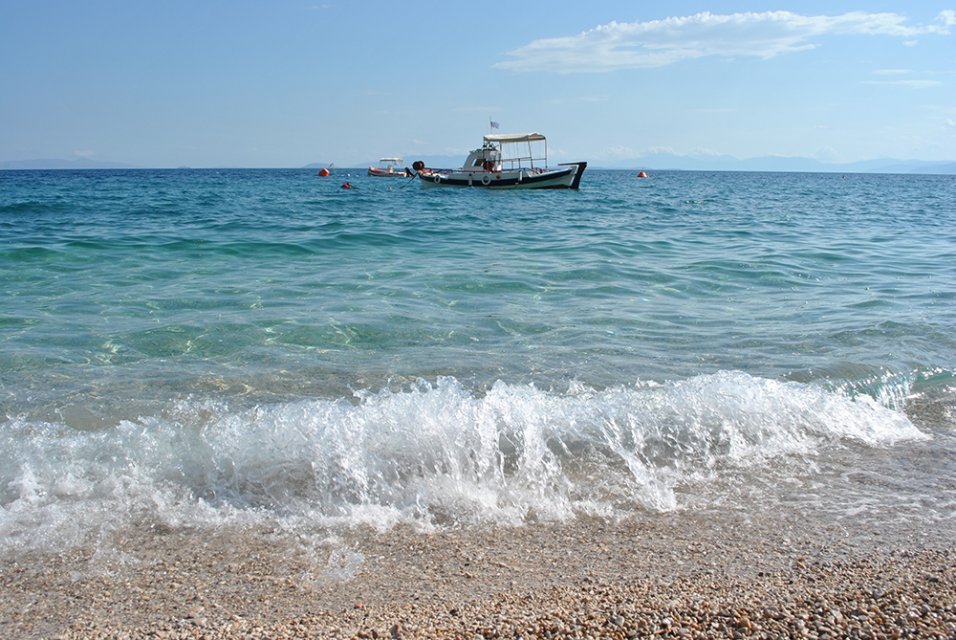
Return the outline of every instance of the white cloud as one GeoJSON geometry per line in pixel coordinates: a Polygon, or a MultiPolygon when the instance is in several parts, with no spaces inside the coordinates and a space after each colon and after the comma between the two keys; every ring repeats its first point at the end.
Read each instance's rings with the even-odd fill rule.
{"type": "Polygon", "coordinates": [[[690,152],[694,155],[701,157],[719,157],[727,154],[723,152],[719,151],[709,148],[705,147],[698,147],[690,152]]]}
{"type": "Polygon", "coordinates": [[[905,69],[878,69],[873,72],[873,75],[889,78],[890,77],[896,77],[893,79],[884,79],[863,81],[863,84],[901,86],[916,89],[924,89],[936,87],[943,85],[940,81],[925,79],[904,78],[900,77],[913,73],[909,70],[905,69]]]}
{"type": "Polygon", "coordinates": [[[673,147],[667,146],[652,146],[647,149],[647,154],[676,154],[677,152],[673,147]]]}
{"type": "Polygon", "coordinates": [[[515,71],[592,72],[661,67],[685,60],[711,56],[724,57],[755,57],[767,59],[816,47],[823,36],[879,35],[909,39],[925,34],[950,35],[949,27],[956,25],[956,11],[942,11],[932,25],[908,26],[906,17],[893,13],[850,12],[835,16],[805,16],[787,11],[756,12],[721,15],[705,12],[689,16],[630,23],[610,22],[573,36],[539,39],[508,53],[510,60],[497,63],[494,67],[515,71]]]}
{"type": "Polygon", "coordinates": [[[641,155],[640,151],[632,147],[621,145],[612,145],[604,150],[604,155],[608,158],[617,160],[618,159],[626,159],[641,155]]]}
{"type": "Polygon", "coordinates": [[[887,85],[900,86],[918,89],[923,89],[936,87],[941,85],[942,83],[938,81],[932,80],[904,79],[899,80],[865,81],[862,84],[877,85],[887,85]]]}

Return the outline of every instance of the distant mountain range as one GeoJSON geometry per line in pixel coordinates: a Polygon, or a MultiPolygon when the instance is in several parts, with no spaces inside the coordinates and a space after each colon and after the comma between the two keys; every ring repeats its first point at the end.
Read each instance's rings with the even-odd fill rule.
{"type": "MultiPolygon", "coordinates": [[[[935,162],[918,160],[878,159],[846,163],[828,163],[809,158],[797,157],[767,156],[743,159],[727,155],[710,155],[702,156],[655,153],[623,160],[610,161],[594,160],[589,163],[594,169],[736,171],[772,171],[805,172],[926,174],[956,175],[956,161],[935,162]]],[[[81,169],[128,169],[140,167],[122,163],[78,158],[74,159],[41,159],[21,161],[0,161],[0,170],[81,169]]],[[[464,156],[422,155],[412,160],[423,160],[427,166],[439,168],[459,167],[464,156]]],[[[313,169],[329,166],[329,162],[308,164],[302,168],[313,169]]],[[[371,161],[360,166],[376,165],[376,161],[371,161]]]]}
{"type": "Polygon", "coordinates": [[[867,173],[932,174],[956,174],[956,161],[945,161],[939,162],[916,160],[906,160],[887,158],[844,163],[829,163],[809,158],[800,157],[766,156],[742,159],[727,155],[690,156],[665,153],[658,153],[606,164],[595,162],[594,167],[619,168],[626,168],[720,171],[771,171],[804,172],[867,173]]]}
{"type": "MultiPolygon", "coordinates": [[[[769,156],[741,159],[727,155],[694,156],[665,153],[658,153],[621,160],[611,161],[594,160],[589,162],[589,166],[594,169],[731,171],[827,172],[840,173],[956,174],[956,161],[938,162],[916,160],[878,159],[846,163],[826,163],[811,158],[795,157],[769,156]]],[[[456,167],[461,166],[462,156],[420,156],[427,166],[439,168],[456,167]]]]}

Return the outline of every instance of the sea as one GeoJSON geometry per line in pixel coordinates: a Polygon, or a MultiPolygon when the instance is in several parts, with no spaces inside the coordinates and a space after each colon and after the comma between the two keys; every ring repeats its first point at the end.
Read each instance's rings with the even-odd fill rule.
{"type": "Polygon", "coordinates": [[[0,555],[93,548],[126,531],[199,531],[265,526],[288,533],[407,526],[424,533],[475,527],[534,527],[583,519],[614,522],[711,514],[769,514],[883,530],[895,537],[956,539],[956,176],[672,171],[587,170],[579,191],[494,191],[477,188],[424,189],[416,180],[371,178],[361,169],[335,169],[325,178],[312,169],[0,171],[0,555]]]}

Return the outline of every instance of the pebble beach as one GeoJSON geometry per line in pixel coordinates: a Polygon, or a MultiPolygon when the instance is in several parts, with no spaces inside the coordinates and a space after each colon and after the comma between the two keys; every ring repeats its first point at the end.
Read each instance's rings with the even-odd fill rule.
{"type": "Polygon", "coordinates": [[[683,513],[617,523],[581,520],[572,523],[427,533],[400,526],[386,531],[354,529],[312,541],[277,530],[151,531],[116,538],[112,547],[6,558],[0,571],[0,636],[8,638],[682,638],[956,638],[956,555],[944,532],[916,532],[909,542],[894,534],[881,541],[881,531],[809,525],[796,516],[791,521],[757,522],[751,517],[711,517],[683,513]]]}

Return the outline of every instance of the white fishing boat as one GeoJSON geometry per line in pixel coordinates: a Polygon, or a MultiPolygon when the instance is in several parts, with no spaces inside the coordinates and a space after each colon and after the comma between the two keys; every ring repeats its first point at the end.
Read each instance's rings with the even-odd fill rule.
{"type": "Polygon", "coordinates": [[[403,160],[399,157],[389,157],[380,159],[378,167],[369,166],[367,175],[375,177],[409,177],[408,172],[403,168],[395,169],[402,166],[403,160]]]}
{"type": "Polygon", "coordinates": [[[549,167],[547,159],[547,142],[544,135],[537,133],[519,133],[515,134],[489,134],[484,136],[482,146],[470,152],[463,166],[457,169],[434,169],[426,167],[421,161],[416,161],[412,166],[425,187],[441,186],[522,189],[578,189],[587,162],[562,163],[554,167],[549,167]]]}

